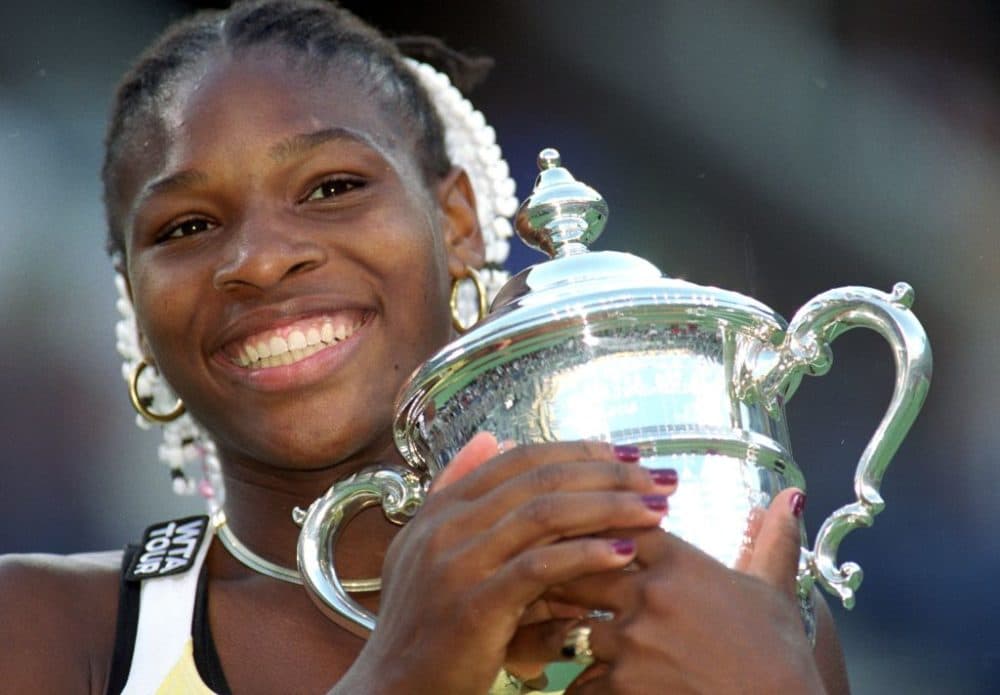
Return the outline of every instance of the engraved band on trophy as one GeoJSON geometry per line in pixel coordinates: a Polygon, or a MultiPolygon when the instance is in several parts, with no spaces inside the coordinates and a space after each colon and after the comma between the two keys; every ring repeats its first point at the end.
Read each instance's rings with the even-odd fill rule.
{"type": "MultiPolygon", "coordinates": [[[[821,526],[812,549],[803,546],[797,580],[804,606],[814,582],[852,608],[863,573],[855,563],[837,564],[838,545],[849,532],[871,523],[885,505],[878,489],[887,467],[923,404],[929,385],[933,360],[925,332],[910,310],[914,291],[902,282],[889,293],[859,286],[827,290],[805,304],[788,323],[764,304],[741,294],[666,277],[652,264],[629,253],[587,250],[604,228],[609,209],[601,196],[562,168],[558,152],[548,148],[539,155],[540,172],[533,193],[521,206],[514,221],[522,240],[552,257],[517,274],[498,294],[485,321],[438,352],[411,376],[396,401],[395,442],[409,466],[376,466],[334,486],[295,520],[303,526],[298,547],[298,566],[317,603],[371,631],[377,617],[349,597],[336,574],[333,557],[340,530],[360,510],[380,503],[391,520],[402,523],[416,512],[431,480],[475,433],[485,430],[518,444],[589,438],[640,447],[643,466],[676,468],[681,482],[661,526],[732,567],[747,542],[752,515],[786,487],[806,485],[792,456],[784,409],[804,374],[823,375],[832,365],[831,341],[856,326],[875,330],[890,344],[896,367],[896,381],[889,407],[858,462],[854,477],[855,499],[832,513],[821,526]]],[[[803,612],[809,630],[811,612],[803,612]]]]}

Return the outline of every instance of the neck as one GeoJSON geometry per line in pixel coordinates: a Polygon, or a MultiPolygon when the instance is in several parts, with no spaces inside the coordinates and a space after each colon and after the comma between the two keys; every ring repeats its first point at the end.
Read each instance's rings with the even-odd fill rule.
{"type": "MultiPolygon", "coordinates": [[[[373,457],[358,457],[330,468],[313,471],[292,471],[269,468],[222,453],[223,479],[226,487],[224,508],[230,530],[251,550],[267,560],[292,569],[296,568],[296,552],[300,528],[293,522],[292,511],[297,507],[305,510],[334,483],[378,462],[398,462],[399,458],[393,449],[392,455],[373,457]]],[[[345,528],[338,541],[336,556],[338,573],[345,579],[379,577],[385,551],[399,527],[389,522],[378,507],[362,512],[345,528]]],[[[227,553],[223,569],[226,574],[239,575],[250,571],[229,558],[227,553]]]]}

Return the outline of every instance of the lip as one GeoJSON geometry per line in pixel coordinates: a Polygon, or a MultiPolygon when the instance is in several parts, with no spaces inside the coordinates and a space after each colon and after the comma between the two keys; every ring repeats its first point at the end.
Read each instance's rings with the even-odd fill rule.
{"type": "Polygon", "coordinates": [[[240,316],[220,332],[211,351],[211,362],[232,380],[259,391],[277,391],[306,386],[324,379],[343,365],[366,338],[378,314],[370,307],[363,307],[356,302],[327,302],[299,301],[258,309],[240,316]],[[263,368],[249,369],[235,364],[225,350],[225,346],[265,331],[280,329],[304,320],[340,313],[346,311],[362,312],[365,319],[350,336],[327,346],[314,354],[292,364],[263,368]]]}

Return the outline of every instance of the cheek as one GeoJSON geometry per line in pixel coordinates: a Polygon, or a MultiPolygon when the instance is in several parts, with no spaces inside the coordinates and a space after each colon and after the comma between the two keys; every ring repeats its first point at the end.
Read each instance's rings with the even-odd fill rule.
{"type": "Polygon", "coordinates": [[[383,232],[372,234],[368,237],[371,243],[370,258],[379,259],[380,273],[385,277],[391,277],[393,287],[406,287],[408,294],[402,297],[390,296],[396,302],[433,304],[444,292],[444,303],[446,309],[449,280],[447,255],[441,232],[432,216],[436,213],[426,209],[428,202],[412,199],[416,197],[412,192],[401,192],[396,199],[399,203],[381,214],[371,227],[383,232]]]}
{"type": "MultiPolygon", "coordinates": [[[[397,271],[399,278],[397,283],[403,287],[390,298],[403,307],[410,307],[411,311],[420,311],[422,321],[429,324],[426,328],[451,325],[448,316],[448,295],[451,286],[447,259],[442,245],[435,232],[429,232],[419,240],[412,242],[406,253],[400,256],[400,265],[397,271]]],[[[432,332],[440,336],[440,329],[432,332]]]]}
{"type": "Polygon", "coordinates": [[[179,273],[144,267],[136,272],[130,272],[137,325],[144,343],[143,349],[151,352],[154,360],[166,373],[181,352],[170,347],[182,342],[185,335],[189,335],[194,303],[193,293],[186,289],[194,284],[186,281],[179,273]]]}

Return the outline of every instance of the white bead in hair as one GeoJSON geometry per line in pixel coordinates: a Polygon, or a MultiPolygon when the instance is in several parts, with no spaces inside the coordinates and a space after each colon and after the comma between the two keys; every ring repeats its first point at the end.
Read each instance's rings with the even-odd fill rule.
{"type": "MultiPolygon", "coordinates": [[[[443,124],[446,152],[450,161],[466,171],[476,197],[477,214],[485,246],[487,268],[480,273],[490,301],[510,276],[501,268],[509,253],[509,240],[513,232],[510,220],[517,210],[518,201],[515,195],[515,181],[511,178],[509,168],[496,141],[495,130],[487,124],[485,118],[461,93],[444,74],[427,64],[408,58],[405,61],[429,96],[443,124]]],[[[459,313],[467,326],[474,322],[477,316],[477,305],[474,292],[463,289],[459,294],[459,313]]]]}
{"type": "MultiPolygon", "coordinates": [[[[448,77],[430,66],[407,58],[406,63],[428,94],[443,124],[446,152],[451,162],[466,171],[476,198],[477,214],[485,244],[487,267],[479,272],[490,301],[510,276],[502,267],[509,253],[509,239],[513,232],[510,220],[518,206],[514,183],[496,140],[495,130],[486,123],[484,116],[452,85],[448,77]]],[[[158,450],[160,460],[170,467],[174,491],[178,494],[202,494],[212,513],[223,506],[224,492],[220,465],[215,444],[204,428],[186,413],[177,419],[163,425],[163,441],[158,450]]],[[[117,308],[121,317],[116,326],[116,347],[124,360],[122,374],[127,382],[135,366],[142,360],[134,311],[123,276],[116,272],[117,308]]],[[[142,373],[138,386],[139,397],[152,399],[151,408],[155,411],[169,411],[177,398],[157,370],[147,369],[142,373]]],[[[477,315],[477,302],[473,293],[462,291],[459,295],[459,311],[464,321],[473,323],[477,315]]],[[[137,414],[136,423],[147,430],[151,424],[137,414]]]]}
{"type": "MultiPolygon", "coordinates": [[[[162,425],[163,441],[158,448],[159,459],[169,467],[174,492],[183,496],[199,492],[205,497],[211,510],[222,504],[221,472],[213,443],[205,431],[189,414],[185,414],[173,421],[162,425]],[[196,478],[189,473],[191,469],[200,465],[196,478]]],[[[116,305],[121,317],[116,326],[116,347],[123,360],[122,373],[126,382],[143,357],[139,346],[137,324],[124,277],[116,272],[115,281],[118,297],[116,305]]],[[[177,397],[156,369],[145,369],[141,375],[136,388],[141,399],[151,399],[151,410],[162,413],[173,407],[177,397]]],[[[150,423],[137,413],[135,422],[143,429],[149,429],[150,423]]]]}

